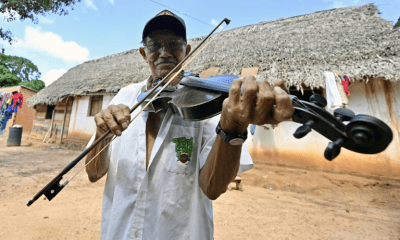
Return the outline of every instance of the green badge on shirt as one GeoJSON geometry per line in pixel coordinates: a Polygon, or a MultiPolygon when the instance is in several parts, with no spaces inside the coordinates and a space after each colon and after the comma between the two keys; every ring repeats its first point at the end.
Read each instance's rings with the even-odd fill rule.
{"type": "Polygon", "coordinates": [[[176,147],[175,149],[177,154],[178,160],[179,161],[183,162],[181,163],[187,163],[185,162],[190,161],[190,159],[193,149],[193,138],[187,139],[184,137],[180,137],[182,138],[177,138],[173,139],[173,141],[176,145],[176,147]]]}

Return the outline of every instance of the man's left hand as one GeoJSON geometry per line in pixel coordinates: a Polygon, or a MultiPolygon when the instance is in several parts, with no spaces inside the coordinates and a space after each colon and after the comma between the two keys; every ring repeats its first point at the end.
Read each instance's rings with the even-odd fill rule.
{"type": "Polygon", "coordinates": [[[246,130],[249,124],[263,125],[266,124],[277,124],[283,121],[289,120],[292,118],[294,111],[291,99],[285,86],[284,81],[278,80],[272,88],[266,80],[260,81],[256,81],[254,77],[250,76],[237,79],[233,81],[229,92],[229,98],[224,100],[222,113],[220,121],[222,129],[226,132],[233,132],[244,133],[246,130]],[[241,88],[243,84],[243,94],[241,94],[241,88]]]}

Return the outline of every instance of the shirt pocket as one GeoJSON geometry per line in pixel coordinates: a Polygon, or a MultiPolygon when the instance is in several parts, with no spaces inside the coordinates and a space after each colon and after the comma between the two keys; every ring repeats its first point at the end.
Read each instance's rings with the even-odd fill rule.
{"type": "Polygon", "coordinates": [[[198,133],[198,128],[179,125],[171,124],[167,139],[169,140],[168,149],[169,147],[169,152],[168,156],[162,156],[165,160],[165,167],[168,172],[173,173],[184,175],[192,175],[196,171],[197,167],[198,141],[199,131],[198,133]]]}

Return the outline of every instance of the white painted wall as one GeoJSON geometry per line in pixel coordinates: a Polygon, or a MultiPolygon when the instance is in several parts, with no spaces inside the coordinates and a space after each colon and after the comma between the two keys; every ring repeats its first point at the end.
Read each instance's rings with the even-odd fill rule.
{"type": "Polygon", "coordinates": [[[278,164],[284,164],[316,167],[322,169],[395,176],[400,176],[400,127],[399,123],[400,115],[400,82],[395,83],[383,81],[377,79],[371,81],[367,84],[363,82],[354,82],[349,86],[350,94],[348,108],[352,110],[357,114],[367,114],[378,118],[390,126],[393,132],[393,140],[386,150],[379,154],[369,155],[356,153],[342,148],[341,153],[337,158],[330,162],[325,159],[323,154],[329,141],[314,131],[310,133],[302,139],[295,139],[293,135],[299,124],[292,122],[284,122],[274,129],[267,130],[262,127],[256,127],[255,135],[249,134],[248,144],[253,158],[256,162],[262,162],[278,164]]]}
{"type": "MultiPolygon", "coordinates": [[[[371,80],[368,84],[361,82],[354,82],[349,86],[350,94],[348,108],[352,110],[357,114],[366,114],[374,116],[380,119],[389,125],[392,129],[394,138],[392,142],[386,150],[380,154],[368,155],[355,153],[342,148],[341,153],[338,157],[331,162],[327,161],[323,155],[329,140],[317,134],[314,130],[301,140],[293,138],[293,134],[300,125],[293,122],[284,122],[274,129],[267,130],[262,127],[257,127],[255,135],[249,134],[248,145],[255,162],[262,162],[315,167],[322,169],[393,176],[399,177],[400,173],[400,128],[399,124],[400,114],[400,83],[389,82],[389,86],[385,87],[385,81],[377,80],[371,80]]],[[[85,134],[90,137],[95,131],[95,125],[93,117],[87,117],[90,96],[84,96],[80,97],[76,97],[73,104],[69,132],[69,136],[73,134],[85,134]]],[[[103,109],[107,107],[113,96],[109,95],[105,95],[103,99],[103,109]]]]}
{"type": "MultiPolygon", "coordinates": [[[[87,137],[92,135],[95,131],[95,127],[94,116],[88,116],[88,111],[90,100],[90,96],[76,96],[74,100],[72,108],[70,123],[68,135],[71,136],[87,137]]],[[[102,108],[105,109],[111,101],[114,95],[103,95],[103,101],[102,108]]]]}

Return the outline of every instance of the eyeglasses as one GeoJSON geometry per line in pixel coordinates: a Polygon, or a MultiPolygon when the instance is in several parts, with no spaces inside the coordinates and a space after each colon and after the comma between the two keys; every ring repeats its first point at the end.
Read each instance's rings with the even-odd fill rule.
{"type": "Polygon", "coordinates": [[[151,44],[145,44],[145,47],[151,52],[158,52],[164,45],[164,48],[166,48],[172,51],[176,51],[181,50],[184,45],[186,45],[187,44],[183,41],[177,40],[172,40],[166,43],[156,42],[155,41],[150,43],[151,44]]]}

